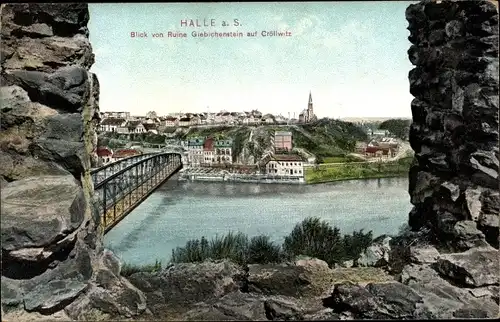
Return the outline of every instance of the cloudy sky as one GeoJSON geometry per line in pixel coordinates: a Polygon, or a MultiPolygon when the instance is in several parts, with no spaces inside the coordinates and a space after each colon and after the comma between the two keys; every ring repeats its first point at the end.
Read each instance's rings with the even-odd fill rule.
{"type": "Polygon", "coordinates": [[[296,116],[307,106],[309,91],[312,91],[315,113],[320,117],[409,117],[412,97],[409,91],[408,72],[412,67],[407,56],[409,45],[405,9],[411,2],[362,2],[270,3],[172,3],[128,4],[122,3],[90,4],[90,39],[97,59],[91,70],[98,75],[101,85],[100,106],[102,111],[129,111],[136,116],[154,109],[160,116],[172,112],[235,111],[245,111],[256,109],[268,113],[296,116]],[[192,31],[241,31],[246,35],[242,38],[200,38],[191,36],[192,31]],[[181,26],[181,20],[215,19],[216,27],[197,27],[181,26]],[[187,33],[187,38],[152,38],[152,33],[161,32],[166,35],[168,31],[187,33]],[[261,31],[291,31],[292,37],[261,37],[261,31]],[[221,27],[222,20],[231,22],[238,18],[241,26],[221,27]],[[148,38],[131,38],[130,32],[147,32],[148,38]],[[257,31],[258,37],[246,37],[247,32],[257,31]]]}

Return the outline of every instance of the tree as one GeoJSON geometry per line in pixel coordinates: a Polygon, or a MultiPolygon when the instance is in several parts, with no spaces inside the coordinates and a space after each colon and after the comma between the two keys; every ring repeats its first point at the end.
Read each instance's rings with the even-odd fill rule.
{"type": "Polygon", "coordinates": [[[380,124],[379,129],[383,130],[387,130],[397,137],[403,140],[407,140],[409,135],[409,129],[411,124],[411,120],[401,119],[390,119],[385,121],[380,124]]]}

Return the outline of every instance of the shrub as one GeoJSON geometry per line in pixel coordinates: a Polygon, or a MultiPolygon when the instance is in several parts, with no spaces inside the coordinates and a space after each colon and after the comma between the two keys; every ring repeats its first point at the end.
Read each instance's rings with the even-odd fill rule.
{"type": "Polygon", "coordinates": [[[161,265],[161,261],[156,260],[154,264],[140,265],[136,265],[124,263],[121,268],[121,270],[120,275],[123,276],[127,277],[135,273],[140,272],[148,272],[153,273],[158,271],[161,270],[162,266],[161,265]]]}
{"type": "Polygon", "coordinates": [[[204,237],[197,239],[188,241],[184,247],[178,247],[172,251],[172,256],[171,260],[173,263],[190,262],[200,262],[209,259],[216,260],[227,259],[240,264],[263,263],[280,262],[282,259],[281,247],[270,241],[268,236],[261,235],[254,237],[249,241],[248,237],[241,232],[235,233],[231,232],[222,237],[218,236],[209,241],[204,237]]]}
{"type": "Polygon", "coordinates": [[[367,234],[363,233],[363,229],[357,231],[353,231],[352,235],[344,235],[343,243],[345,252],[344,254],[343,261],[348,260],[353,260],[358,259],[360,255],[366,248],[372,244],[373,240],[373,235],[370,230],[367,234]]]}
{"type": "Polygon", "coordinates": [[[332,264],[342,257],[342,243],[340,231],[337,227],[333,228],[326,222],[319,219],[310,217],[297,224],[290,234],[285,239],[283,246],[284,251],[288,258],[292,258],[299,255],[314,257],[324,260],[329,264],[332,264]]]}
{"type": "Polygon", "coordinates": [[[208,253],[211,259],[216,260],[225,259],[229,259],[237,263],[245,263],[246,259],[246,252],[248,245],[248,237],[244,234],[239,232],[235,234],[231,232],[225,236],[220,238],[217,236],[211,240],[208,253]]]}
{"type": "Polygon", "coordinates": [[[350,235],[341,236],[339,228],[336,227],[332,228],[326,221],[322,221],[318,218],[309,218],[296,225],[290,235],[285,238],[283,249],[288,258],[303,255],[317,258],[325,261],[331,266],[346,260],[355,259],[372,243],[372,231],[365,234],[361,230],[350,235]]]}
{"type": "Polygon", "coordinates": [[[283,261],[283,256],[280,245],[275,244],[269,240],[269,236],[265,236],[261,235],[252,238],[248,247],[247,258],[247,264],[258,263],[275,263],[283,261]]]}
{"type": "Polygon", "coordinates": [[[286,238],[282,246],[271,241],[269,236],[260,235],[250,239],[244,234],[240,232],[236,233],[231,232],[224,236],[217,236],[209,241],[205,237],[188,241],[184,247],[178,247],[172,251],[171,263],[192,262],[201,262],[208,259],[216,260],[227,259],[240,264],[249,264],[256,263],[260,264],[281,262],[295,258],[300,255],[317,258],[325,261],[331,266],[336,263],[358,258],[361,253],[370,245],[373,239],[372,232],[365,233],[361,230],[342,236],[338,227],[331,227],[328,223],[317,218],[310,217],[295,226],[292,232],[286,238]]]}

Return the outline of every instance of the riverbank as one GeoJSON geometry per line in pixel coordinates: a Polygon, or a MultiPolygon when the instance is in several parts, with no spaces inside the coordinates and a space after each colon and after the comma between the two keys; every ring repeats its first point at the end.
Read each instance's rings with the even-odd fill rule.
{"type": "Polygon", "coordinates": [[[226,169],[208,168],[185,168],[180,175],[179,180],[184,181],[226,182],[254,183],[275,184],[313,184],[349,180],[356,180],[386,178],[399,177],[407,177],[413,157],[409,157],[394,161],[376,162],[356,162],[352,160],[345,162],[322,164],[304,167],[304,176],[279,176],[266,174],[248,173],[237,173],[231,172],[226,169]]]}
{"type": "Polygon", "coordinates": [[[305,169],[305,182],[308,184],[313,184],[349,180],[374,179],[380,178],[407,177],[411,163],[414,158],[405,158],[396,161],[380,162],[354,163],[356,162],[323,165],[323,164],[305,169]]]}
{"type": "Polygon", "coordinates": [[[276,184],[304,184],[305,182],[304,177],[297,177],[293,178],[282,176],[273,176],[254,174],[232,174],[228,173],[216,174],[198,173],[194,173],[184,172],[179,178],[180,181],[194,181],[217,182],[225,182],[232,183],[236,182],[243,183],[253,183],[276,184]]]}

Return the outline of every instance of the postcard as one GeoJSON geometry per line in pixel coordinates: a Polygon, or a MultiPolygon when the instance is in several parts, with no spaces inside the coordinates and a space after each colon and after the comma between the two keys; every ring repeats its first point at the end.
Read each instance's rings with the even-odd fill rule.
{"type": "Polygon", "coordinates": [[[499,216],[500,210],[498,117],[498,1],[392,1],[149,3],[7,3],[1,5],[1,108],[0,159],[2,255],[2,321],[65,320],[305,320],[494,318],[499,316],[499,216]]]}

